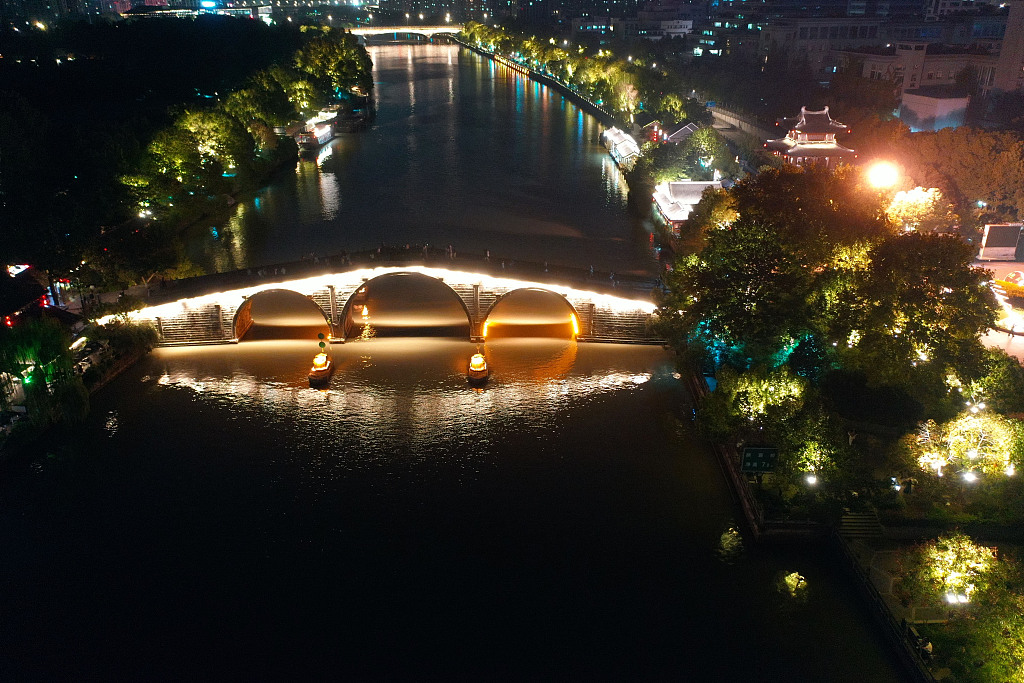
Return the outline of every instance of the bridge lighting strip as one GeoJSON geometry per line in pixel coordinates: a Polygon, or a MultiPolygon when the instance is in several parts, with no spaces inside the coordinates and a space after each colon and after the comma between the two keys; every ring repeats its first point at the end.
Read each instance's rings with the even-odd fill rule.
{"type": "MultiPolygon", "coordinates": [[[[364,280],[368,281],[385,274],[414,272],[445,281],[465,285],[479,284],[484,289],[500,288],[510,290],[529,288],[552,291],[570,299],[583,299],[592,301],[597,307],[619,313],[639,312],[653,314],[657,307],[651,301],[637,300],[552,284],[498,277],[480,273],[474,273],[422,266],[382,267],[361,269],[305,278],[258,283],[244,287],[147,307],[130,313],[128,318],[134,321],[176,316],[187,310],[218,304],[236,309],[244,299],[266,290],[289,289],[302,294],[326,289],[328,285],[349,285],[364,280]]],[[[117,316],[109,315],[98,320],[98,324],[105,325],[117,316]]]]}

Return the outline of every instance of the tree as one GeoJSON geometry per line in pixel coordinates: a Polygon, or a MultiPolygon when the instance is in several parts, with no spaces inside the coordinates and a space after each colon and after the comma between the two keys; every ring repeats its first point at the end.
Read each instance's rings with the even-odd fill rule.
{"type": "Polygon", "coordinates": [[[919,428],[917,435],[908,438],[910,451],[923,471],[941,476],[952,470],[973,474],[1002,475],[1016,471],[1014,460],[1019,458],[1020,439],[1024,433],[1021,423],[1003,417],[993,412],[975,409],[971,410],[943,424],[928,421],[919,428]]]}
{"type": "Polygon", "coordinates": [[[846,171],[806,170],[790,167],[744,179],[727,192],[733,204],[722,209],[739,215],[729,226],[706,232],[707,243],[700,254],[683,259],[669,276],[670,295],[660,311],[670,335],[681,342],[695,342],[723,348],[737,363],[777,365],[808,335],[832,341],[836,325],[849,331],[855,323],[845,318],[866,263],[867,244],[892,232],[881,213],[876,194],[862,190],[858,175],[846,171]]]}
{"type": "Polygon", "coordinates": [[[735,199],[729,191],[724,189],[708,188],[703,193],[700,200],[688,217],[681,231],[681,239],[687,250],[693,253],[701,251],[704,247],[708,233],[714,229],[727,228],[738,218],[735,199]]]}
{"type": "Polygon", "coordinates": [[[252,121],[259,121],[271,126],[284,125],[295,117],[295,109],[283,87],[268,70],[254,75],[247,86],[234,91],[225,98],[224,109],[247,127],[252,121]]]}
{"type": "Polygon", "coordinates": [[[996,303],[988,282],[988,272],[972,266],[974,250],[957,237],[908,233],[887,238],[871,251],[871,265],[862,288],[865,305],[863,324],[851,360],[879,383],[902,383],[918,367],[930,369],[935,381],[943,381],[950,372],[966,381],[981,376],[985,354],[979,337],[995,323],[996,303]]]}
{"type": "MultiPolygon", "coordinates": [[[[88,395],[74,370],[69,345],[69,335],[63,326],[52,318],[24,319],[12,328],[0,328],[0,373],[21,377],[32,422],[42,427],[59,420],[75,421],[83,418],[88,411],[88,395]]],[[[7,402],[6,392],[0,391],[0,401],[7,402]]]]}
{"type": "Polygon", "coordinates": [[[1017,133],[1005,131],[988,131],[966,127],[943,129],[933,133],[916,133],[906,138],[899,151],[902,163],[915,184],[925,187],[938,187],[953,204],[963,225],[971,225],[981,213],[980,208],[1008,220],[1015,219],[1024,211],[1024,185],[1018,181],[1024,174],[1024,141],[1017,133]]]}
{"type": "Polygon", "coordinates": [[[294,65],[299,71],[310,75],[314,83],[320,87],[324,94],[333,97],[355,94],[361,96],[367,96],[372,90],[372,63],[364,47],[360,45],[355,37],[341,30],[325,29],[322,34],[313,38],[297,51],[294,57],[294,65]]]}
{"type": "Polygon", "coordinates": [[[951,669],[957,680],[969,683],[988,683],[992,681],[1016,681],[1024,678],[1024,573],[1020,559],[1011,549],[997,549],[978,544],[965,534],[955,531],[915,547],[903,554],[895,577],[894,591],[905,603],[943,605],[949,608],[949,620],[945,625],[930,627],[938,665],[951,669]]]}
{"type": "Polygon", "coordinates": [[[671,293],[661,310],[660,316],[672,336],[683,343],[696,342],[707,347],[722,347],[742,367],[748,365],[777,365],[776,355],[789,347],[806,332],[810,317],[807,296],[813,281],[813,274],[792,247],[780,234],[761,222],[742,215],[730,228],[712,231],[702,252],[682,260],[667,277],[671,293]]]}
{"type": "Polygon", "coordinates": [[[916,547],[902,559],[893,591],[908,604],[941,604],[958,600],[947,600],[947,596],[964,596],[969,600],[974,593],[986,591],[997,559],[993,549],[974,543],[970,537],[958,530],[916,547]]]}
{"type": "Polygon", "coordinates": [[[925,189],[919,186],[911,190],[901,191],[896,193],[886,212],[890,220],[904,228],[928,232],[948,231],[956,221],[952,205],[945,200],[938,188],[925,189]]]}
{"type": "Polygon", "coordinates": [[[675,93],[667,93],[661,98],[656,107],[656,113],[667,121],[679,122],[685,120],[687,116],[686,108],[682,97],[675,93]]]}

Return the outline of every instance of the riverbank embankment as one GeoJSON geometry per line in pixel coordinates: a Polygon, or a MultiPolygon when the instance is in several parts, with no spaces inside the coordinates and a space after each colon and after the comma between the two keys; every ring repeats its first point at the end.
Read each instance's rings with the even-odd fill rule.
{"type": "Polygon", "coordinates": [[[554,89],[606,126],[629,127],[624,123],[620,121],[610,113],[591,100],[582,95],[568,84],[545,73],[534,69],[498,54],[478,47],[453,36],[452,40],[463,47],[516,70],[534,80],[554,89]]]}
{"type": "MultiPolygon", "coordinates": [[[[832,552],[838,556],[879,628],[911,680],[920,683],[934,683],[935,678],[922,658],[918,647],[911,640],[904,622],[899,621],[891,606],[871,579],[871,566],[875,553],[862,543],[852,543],[842,535],[837,527],[811,520],[776,520],[768,517],[746,477],[740,470],[740,459],[734,445],[711,443],[708,448],[717,460],[734,497],[743,513],[748,531],[758,543],[801,543],[818,545],[824,552],[832,552]]],[[[703,376],[694,371],[687,375],[691,393],[697,403],[711,392],[703,376]]]]}

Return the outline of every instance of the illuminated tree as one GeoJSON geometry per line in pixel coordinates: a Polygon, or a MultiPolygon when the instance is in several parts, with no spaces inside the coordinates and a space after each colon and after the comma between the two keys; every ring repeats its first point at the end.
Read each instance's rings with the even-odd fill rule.
{"type": "Polygon", "coordinates": [[[861,289],[864,305],[864,316],[857,343],[846,355],[850,363],[867,373],[877,383],[903,383],[913,374],[912,368],[929,369],[935,383],[942,384],[950,372],[965,381],[981,375],[985,353],[979,337],[994,324],[996,306],[986,271],[972,266],[974,249],[956,237],[910,233],[888,238],[877,245],[870,253],[871,265],[861,289]]]}
{"type": "Polygon", "coordinates": [[[295,108],[289,100],[288,95],[282,85],[269,72],[265,71],[255,75],[245,87],[234,91],[225,98],[224,109],[248,127],[252,121],[258,121],[271,126],[284,125],[295,117],[295,108]]]}
{"type": "Polygon", "coordinates": [[[936,188],[926,189],[919,186],[910,190],[898,191],[886,211],[888,218],[905,229],[913,229],[926,232],[948,229],[956,222],[952,205],[945,201],[941,192],[936,188]]]}
{"type": "Polygon", "coordinates": [[[686,109],[683,98],[675,93],[667,93],[661,99],[656,108],[657,112],[668,121],[680,122],[686,119],[686,109]]]}
{"type": "Polygon", "coordinates": [[[351,94],[362,96],[368,95],[372,90],[372,63],[364,47],[359,44],[355,36],[341,30],[328,29],[310,40],[295,53],[294,65],[300,71],[310,75],[315,83],[336,96],[351,94]]]}
{"type": "Polygon", "coordinates": [[[936,666],[951,669],[957,680],[970,683],[1009,682],[1024,679],[1024,577],[1019,557],[1010,549],[997,551],[974,542],[969,536],[957,531],[920,545],[903,553],[894,581],[894,593],[907,604],[926,606],[944,605],[948,610],[948,623],[929,628],[929,635],[935,646],[936,666]]]}
{"type": "Polygon", "coordinates": [[[976,473],[993,474],[1015,474],[1021,446],[1020,441],[1022,434],[1021,423],[972,406],[973,409],[942,425],[930,420],[920,427],[918,433],[908,438],[913,456],[922,470],[941,475],[950,469],[962,471],[972,476],[976,473]]]}
{"type": "Polygon", "coordinates": [[[218,163],[224,171],[233,171],[250,162],[255,148],[253,139],[238,121],[223,111],[208,110],[206,111],[187,111],[175,122],[175,126],[189,133],[204,164],[214,161],[218,163]]]}
{"type": "Polygon", "coordinates": [[[687,219],[681,230],[681,239],[688,251],[692,253],[698,252],[704,247],[707,235],[710,231],[729,227],[738,217],[735,198],[726,190],[722,189],[709,188],[704,191],[700,200],[687,219]]]}
{"type": "Polygon", "coordinates": [[[987,131],[965,127],[943,129],[933,133],[916,133],[905,138],[899,149],[899,157],[907,172],[917,184],[926,187],[938,187],[953,204],[963,223],[969,224],[979,212],[979,201],[984,202],[984,210],[1007,219],[1017,218],[1024,209],[1024,185],[1018,181],[1024,174],[1024,140],[1014,132],[998,131],[987,131]]]}
{"type": "Polygon", "coordinates": [[[918,546],[902,560],[893,592],[908,604],[926,605],[933,604],[965,604],[971,601],[972,596],[989,588],[996,562],[996,554],[994,549],[974,543],[970,537],[958,530],[918,546]]]}
{"type": "Polygon", "coordinates": [[[739,183],[728,191],[738,216],[727,228],[706,232],[706,247],[697,255],[682,259],[668,278],[671,291],[660,314],[670,338],[726,347],[736,363],[777,365],[808,335],[832,341],[837,325],[844,339],[862,322],[864,304],[858,291],[866,269],[864,245],[889,234],[889,227],[871,202],[872,193],[862,193],[853,174],[787,168],[763,173],[739,183]]]}

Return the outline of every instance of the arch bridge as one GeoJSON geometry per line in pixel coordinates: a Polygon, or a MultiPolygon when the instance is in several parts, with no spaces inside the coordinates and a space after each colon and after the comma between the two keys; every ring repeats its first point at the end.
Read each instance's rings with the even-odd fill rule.
{"type": "Polygon", "coordinates": [[[327,332],[331,342],[342,342],[364,335],[370,325],[391,334],[461,336],[477,341],[509,333],[514,336],[567,335],[581,340],[632,343],[663,343],[651,329],[656,307],[650,300],[632,299],[559,285],[427,266],[404,265],[362,268],[290,279],[263,280],[220,291],[149,306],[131,314],[134,320],[152,322],[159,331],[161,345],[237,343],[252,329],[255,302],[275,298],[280,306],[312,315],[327,332]]]}
{"type": "Polygon", "coordinates": [[[357,36],[368,37],[390,34],[410,34],[423,35],[430,39],[439,34],[447,34],[451,35],[458,34],[464,27],[460,24],[447,24],[442,26],[372,26],[364,26],[347,29],[349,33],[357,36]]]}

